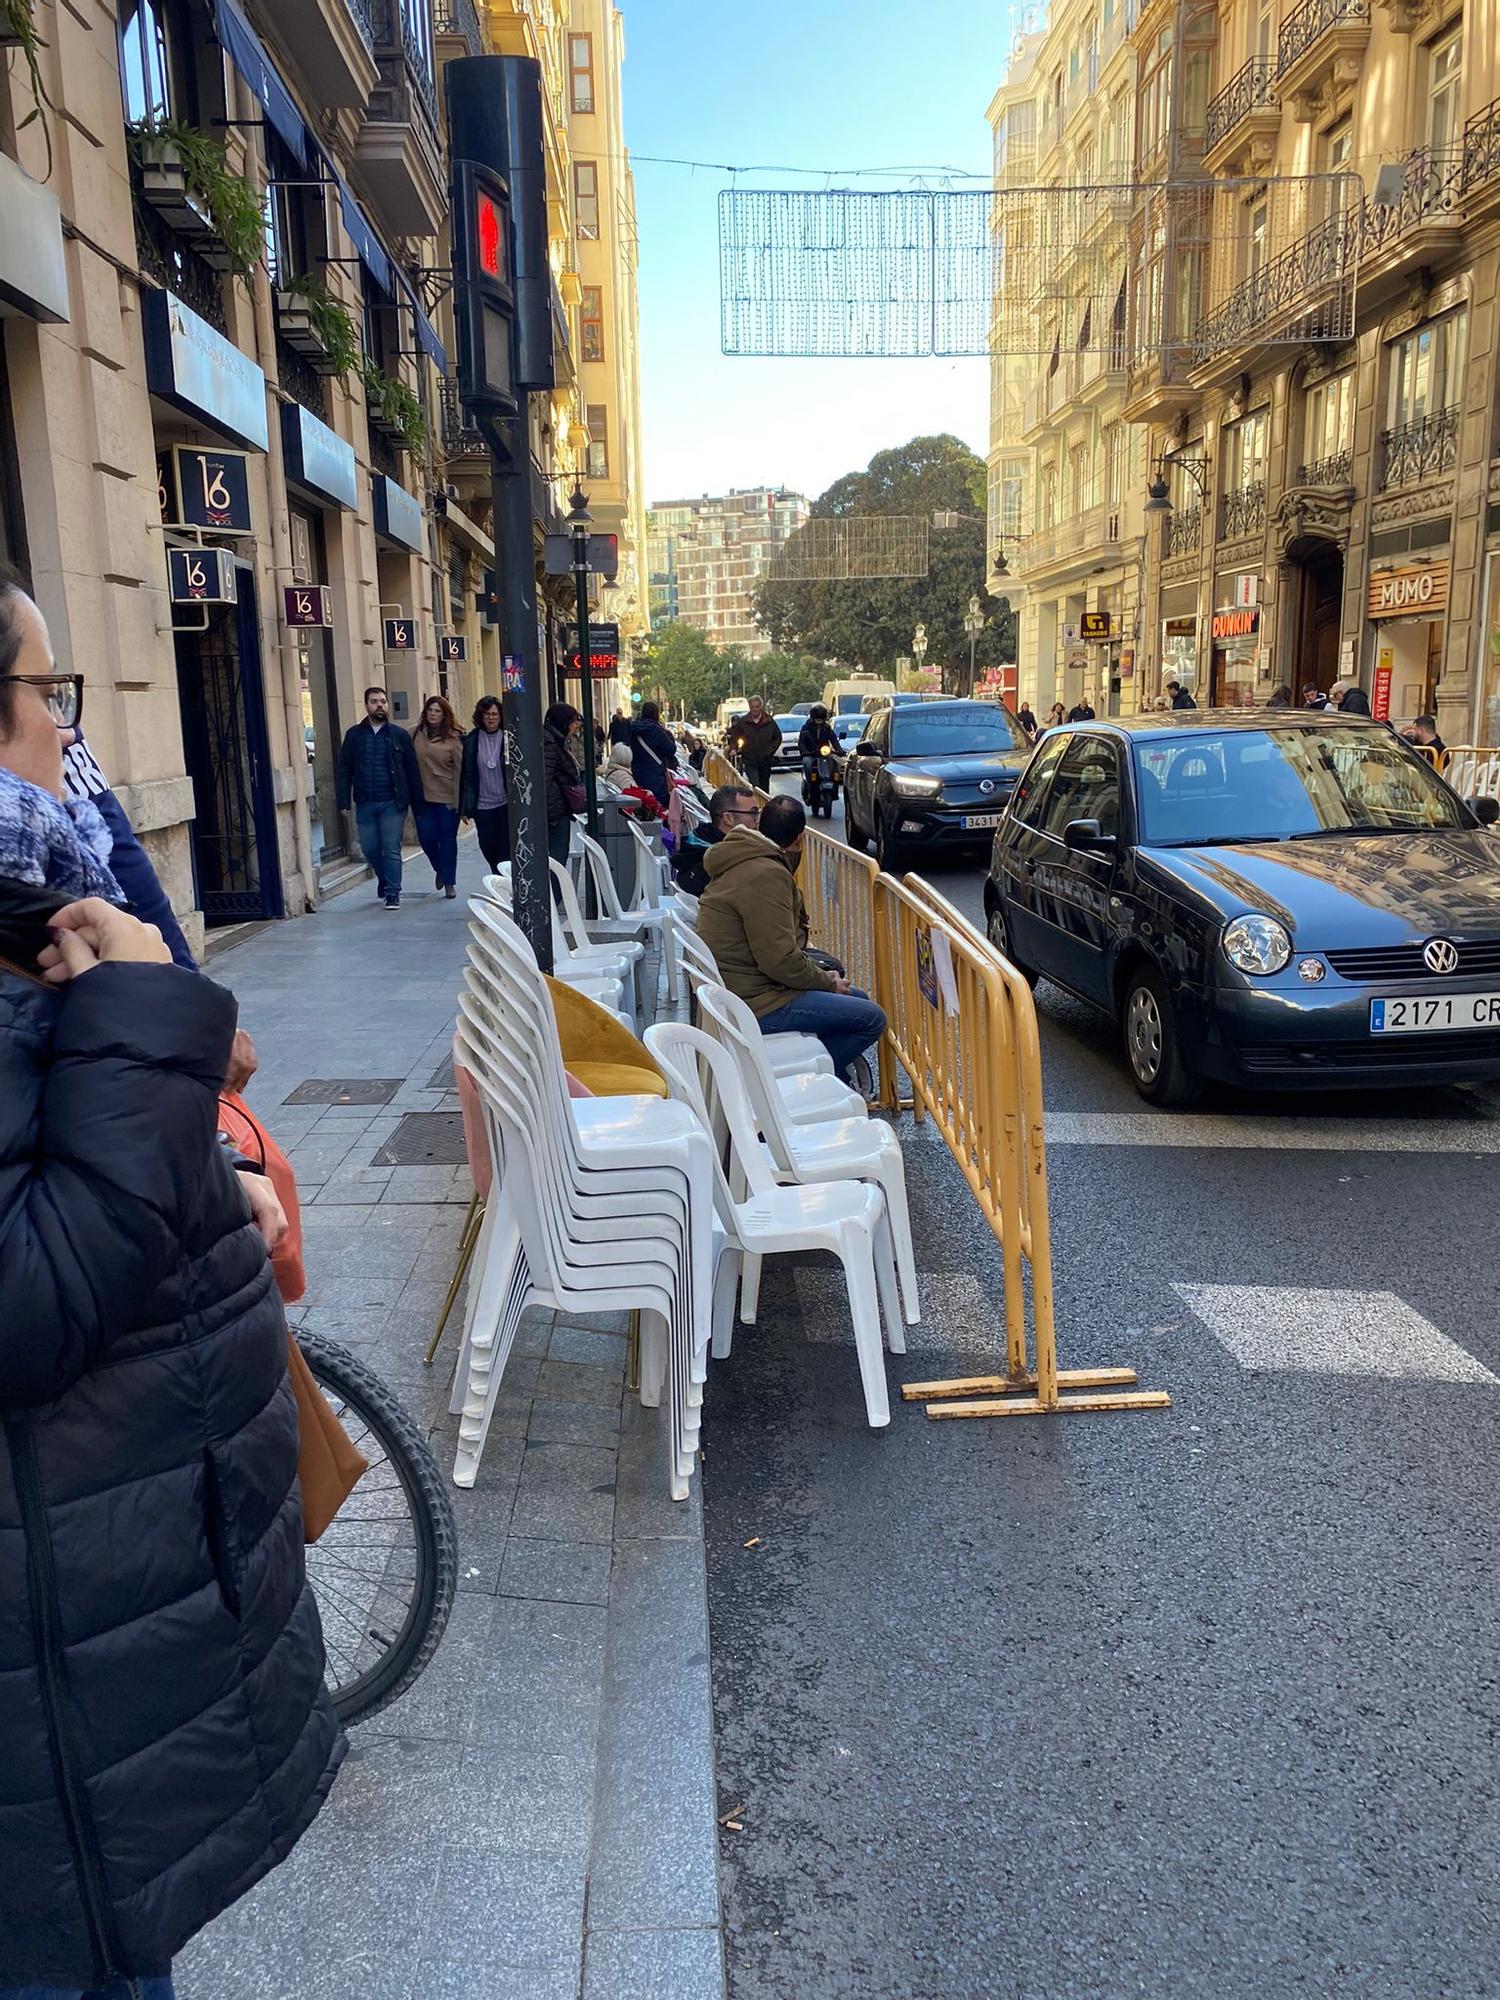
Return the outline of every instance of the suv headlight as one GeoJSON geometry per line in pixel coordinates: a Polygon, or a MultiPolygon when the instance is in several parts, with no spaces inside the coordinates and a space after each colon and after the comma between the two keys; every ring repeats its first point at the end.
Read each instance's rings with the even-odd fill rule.
{"type": "Polygon", "coordinates": [[[1225,955],[1236,968],[1246,973],[1265,975],[1277,973],[1286,966],[1291,957],[1292,945],[1288,932],[1279,922],[1264,915],[1253,914],[1238,918],[1229,924],[1224,933],[1222,945],[1225,955]]]}
{"type": "Polygon", "coordinates": [[[901,797],[935,799],[941,794],[941,782],[928,776],[891,771],[892,786],[901,797]]]}

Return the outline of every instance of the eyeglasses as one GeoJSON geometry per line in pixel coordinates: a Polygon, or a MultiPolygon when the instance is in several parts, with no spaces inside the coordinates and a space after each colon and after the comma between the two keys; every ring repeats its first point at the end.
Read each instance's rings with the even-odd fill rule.
{"type": "Polygon", "coordinates": [[[725,816],[740,818],[759,819],[761,810],[759,806],[746,809],[738,808],[730,808],[725,816]]]}
{"type": "Polygon", "coordinates": [[[82,674],[64,675],[12,675],[7,677],[11,682],[35,687],[42,690],[56,724],[61,728],[75,727],[81,718],[84,681],[82,674]]]}

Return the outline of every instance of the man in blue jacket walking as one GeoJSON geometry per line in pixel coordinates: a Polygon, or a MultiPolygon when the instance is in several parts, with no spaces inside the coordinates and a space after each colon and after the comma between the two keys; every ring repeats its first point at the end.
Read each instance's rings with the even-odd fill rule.
{"type": "Polygon", "coordinates": [[[336,797],[339,811],[347,812],[353,803],[361,851],[377,880],[377,892],[388,910],[399,909],[402,880],[402,833],[408,809],[424,800],[413,742],[405,730],[391,725],[386,689],[372,686],[365,691],[366,718],[345,733],[336,767],[336,797]]]}

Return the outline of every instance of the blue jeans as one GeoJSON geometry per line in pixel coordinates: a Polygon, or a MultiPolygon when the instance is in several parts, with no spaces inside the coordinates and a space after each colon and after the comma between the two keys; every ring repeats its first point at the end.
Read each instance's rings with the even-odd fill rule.
{"type": "Polygon", "coordinates": [[[0,1989],[0,2000],[175,2000],[172,1979],[168,1978],[119,1979],[104,1988],[85,1993],[78,1989],[62,1989],[38,1986],[20,1988],[0,1989]]]}
{"type": "Polygon", "coordinates": [[[759,1019],[762,1033],[795,1032],[812,1034],[822,1042],[833,1063],[836,1073],[843,1076],[859,1056],[879,1041],[887,1026],[884,1010],[857,988],[845,994],[814,990],[802,993],[759,1019]]]}
{"type": "Polygon", "coordinates": [[[457,851],[459,816],[456,808],[440,804],[425,803],[414,808],[418,837],[424,853],[433,868],[439,886],[445,888],[456,883],[457,851]]]}
{"type": "Polygon", "coordinates": [[[402,884],[402,835],[406,814],[405,809],[389,801],[378,804],[359,804],[356,808],[357,831],[364,859],[376,875],[378,893],[386,897],[399,896],[402,884]]]}

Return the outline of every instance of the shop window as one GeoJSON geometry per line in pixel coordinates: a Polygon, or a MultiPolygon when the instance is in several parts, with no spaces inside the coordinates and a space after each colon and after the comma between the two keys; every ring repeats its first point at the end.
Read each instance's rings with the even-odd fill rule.
{"type": "Polygon", "coordinates": [[[589,436],[587,475],[594,480],[609,480],[608,411],[605,405],[588,405],[587,410],[587,425],[589,436]]]}
{"type": "Polygon", "coordinates": [[[576,232],[580,241],[598,241],[600,237],[600,212],[597,165],[590,160],[575,161],[573,170],[576,225],[576,232]]]}
{"type": "Polygon", "coordinates": [[[1392,351],[1390,419],[1391,429],[1400,429],[1457,406],[1466,345],[1466,313],[1461,311],[1416,329],[1394,344],[1392,351]]]}
{"type": "Polygon", "coordinates": [[[584,285],[582,289],[581,326],[582,357],[585,362],[603,362],[605,358],[602,287],[584,285]]]}
{"type": "Polygon", "coordinates": [[[593,38],[590,33],[570,34],[568,40],[571,111],[576,114],[592,114],[595,109],[593,38]]]}

